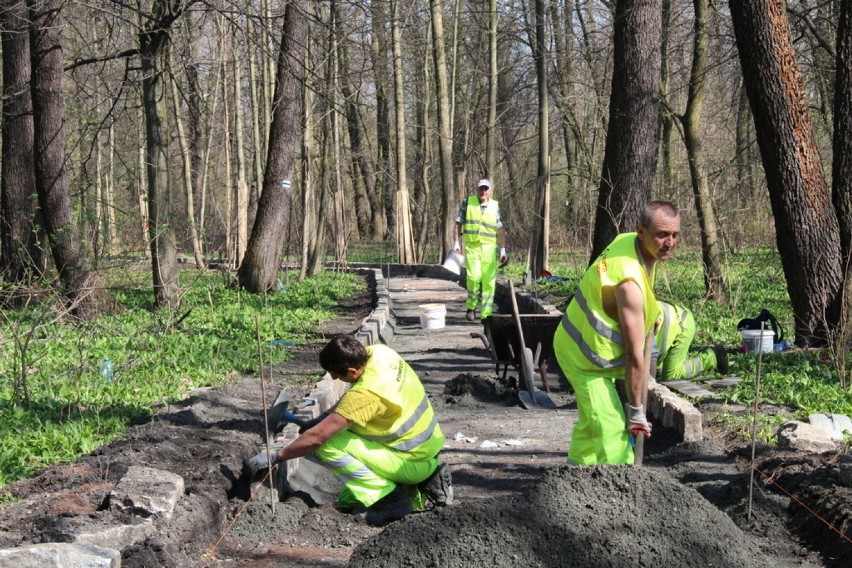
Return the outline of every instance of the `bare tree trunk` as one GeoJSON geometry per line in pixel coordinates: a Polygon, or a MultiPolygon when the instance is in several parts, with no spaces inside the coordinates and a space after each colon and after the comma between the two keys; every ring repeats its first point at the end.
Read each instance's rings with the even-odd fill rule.
{"type": "Polygon", "coordinates": [[[226,258],[230,258],[232,267],[238,267],[234,234],[234,222],[233,205],[234,185],[231,156],[231,119],[228,62],[233,59],[233,53],[230,35],[227,30],[225,23],[220,23],[221,47],[220,51],[222,59],[221,74],[221,89],[223,105],[223,119],[222,123],[223,131],[222,149],[224,153],[223,163],[225,170],[225,212],[224,217],[225,239],[225,252],[226,258]]]}
{"type": "Polygon", "coordinates": [[[0,276],[9,282],[22,283],[44,274],[46,257],[44,253],[45,236],[36,194],[33,151],[34,135],[30,85],[31,69],[28,14],[26,2],[20,0],[3,0],[0,4],[0,33],[3,61],[2,173],[0,184],[0,276]]]}
{"type": "Polygon", "coordinates": [[[687,107],[682,120],[684,128],[684,139],[688,154],[693,193],[701,235],[705,287],[708,296],[720,303],[727,303],[727,293],[721,266],[717,223],[708,185],[701,129],[701,116],[705,94],[704,83],[707,70],[708,58],[709,0],[693,0],[695,23],[693,58],[690,77],[687,107]]]}
{"type": "Polygon", "coordinates": [[[347,238],[349,231],[347,222],[345,192],[343,184],[341,168],[340,117],[338,95],[339,91],[338,78],[340,73],[338,51],[338,28],[337,11],[332,9],[330,15],[329,35],[330,39],[330,64],[328,68],[330,76],[326,86],[329,90],[332,145],[334,176],[334,201],[335,221],[334,226],[336,259],[345,264],[347,255],[347,238]]]}
{"type": "Polygon", "coordinates": [[[442,12],[442,7],[439,0],[430,0],[430,11],[433,40],[433,55],[435,70],[435,80],[438,123],[439,157],[441,172],[441,224],[442,230],[441,259],[452,249],[454,222],[453,209],[455,205],[453,184],[452,149],[452,138],[445,43],[442,12]]]}
{"type": "Polygon", "coordinates": [[[737,175],[737,184],[736,193],[738,200],[737,206],[742,207],[754,201],[756,192],[752,165],[750,128],[751,118],[745,86],[743,85],[739,89],[735,144],[735,155],[737,175]]]}
{"type": "MultiPolygon", "coordinates": [[[[843,302],[840,321],[836,333],[840,335],[841,344],[844,348],[843,353],[848,353],[849,339],[852,334],[852,0],[843,0],[840,5],[840,16],[836,44],[836,71],[834,101],[833,176],[833,204],[838,216],[841,250],[841,269],[844,277],[843,302]]],[[[847,382],[844,374],[843,383],[847,382]]]]}
{"type": "Polygon", "coordinates": [[[170,83],[172,104],[179,145],[181,150],[183,182],[186,203],[188,224],[196,266],[201,269],[205,267],[201,242],[195,218],[195,210],[192,165],[191,161],[192,155],[180,111],[180,98],[178,92],[177,78],[173,74],[170,83]]]}
{"type": "Polygon", "coordinates": [[[117,254],[122,252],[120,249],[121,244],[118,238],[116,221],[115,192],[115,131],[114,124],[111,123],[108,129],[107,160],[106,193],[106,200],[105,204],[106,210],[107,234],[107,239],[109,250],[111,254],[117,254]]]}
{"type": "MultiPolygon", "coordinates": [[[[250,96],[252,112],[251,116],[252,134],[253,162],[251,191],[249,207],[251,219],[255,216],[259,191],[263,178],[263,144],[261,134],[261,123],[262,119],[261,98],[258,91],[257,52],[250,43],[247,47],[248,52],[250,96]]],[[[249,17],[247,21],[247,31],[248,37],[254,37],[254,29],[253,18],[249,17]]]]}
{"type": "MultiPolygon", "coordinates": [[[[430,58],[429,49],[425,48],[422,53],[422,72],[417,75],[416,93],[417,101],[416,111],[417,129],[417,168],[419,172],[419,178],[415,181],[414,200],[417,205],[419,214],[414,218],[414,236],[416,262],[420,263],[425,261],[427,248],[434,240],[429,237],[430,228],[440,230],[440,226],[436,227],[428,213],[430,209],[430,178],[429,173],[432,157],[431,137],[428,131],[428,126],[430,122],[430,112],[432,87],[430,79],[430,58]]],[[[431,34],[427,31],[427,46],[431,34]]]]}
{"type": "MultiPolygon", "coordinates": [[[[306,277],[315,275],[321,268],[316,251],[322,248],[322,244],[318,240],[321,234],[318,224],[318,209],[312,170],[312,164],[314,152],[314,131],[313,116],[314,108],[313,97],[314,89],[309,75],[305,80],[305,84],[302,90],[302,137],[301,160],[301,174],[303,189],[303,227],[302,250],[299,281],[303,281],[306,277]]],[[[304,64],[307,68],[311,61],[311,48],[310,43],[306,48],[304,64]]]]}
{"type": "Polygon", "coordinates": [[[527,273],[535,279],[548,265],[545,222],[549,217],[549,205],[548,200],[550,177],[549,120],[549,109],[546,36],[545,31],[546,8],[545,0],[535,0],[535,40],[533,53],[535,58],[538,96],[538,164],[535,206],[527,262],[527,273]]]}
{"type": "Polygon", "coordinates": [[[415,257],[408,188],[407,183],[407,167],[405,138],[404,89],[402,66],[402,41],[400,25],[398,0],[392,0],[392,17],[391,22],[392,30],[395,107],[396,111],[396,170],[398,187],[395,195],[396,225],[396,240],[399,263],[412,264],[415,257]]]}
{"type": "Polygon", "coordinates": [[[609,122],[604,160],[600,184],[590,265],[618,233],[635,230],[642,207],[650,198],[655,172],[658,135],[661,24],[661,0],[617,0],[614,24],[614,59],[609,122]]]}
{"type": "Polygon", "coordinates": [[[146,152],[145,135],[143,131],[145,127],[145,114],[144,109],[140,107],[138,113],[138,124],[137,136],[139,141],[138,152],[138,167],[136,195],[140,213],[141,225],[142,253],[145,258],[150,258],[152,247],[150,242],[148,197],[149,193],[147,187],[146,152]]]}
{"type": "Polygon", "coordinates": [[[731,0],[729,4],[747,91],[752,110],[776,227],[777,241],[795,319],[796,344],[800,346],[823,346],[839,318],[842,278],[840,236],[838,221],[824,177],[815,139],[811,117],[806,104],[803,79],[797,65],[785,11],[785,2],[778,0],[757,0],[746,2],[731,0]]]}
{"type": "Polygon", "coordinates": [[[498,33],[497,0],[487,0],[487,5],[489,16],[489,28],[488,32],[489,42],[488,107],[486,141],[486,168],[485,177],[491,178],[495,175],[496,161],[496,138],[498,74],[497,57],[497,37],[498,33]]]}
{"type": "Polygon", "coordinates": [[[172,219],[168,131],[165,101],[167,97],[165,72],[169,63],[170,42],[168,30],[177,17],[179,0],[158,0],[154,5],[150,19],[145,23],[139,37],[143,76],[143,107],[145,111],[146,137],[146,156],[148,187],[149,229],[152,258],[153,284],[155,297],[154,308],[176,308],[180,302],[175,236],[172,219]]]}
{"type": "Polygon", "coordinates": [[[661,173],[662,190],[664,194],[671,194],[674,189],[674,170],[672,156],[672,150],[674,127],[674,120],[668,98],[669,82],[669,66],[668,51],[671,22],[671,0],[663,0],[662,6],[661,65],[661,75],[660,84],[661,98],[660,117],[661,127],[660,154],[662,158],[661,173]]]}
{"type": "Polygon", "coordinates": [[[275,285],[283,249],[292,192],[291,187],[295,171],[300,92],[304,85],[305,70],[303,65],[307,39],[306,0],[293,0],[286,5],[283,21],[281,45],[279,52],[276,77],[275,102],[270,129],[269,150],[263,188],[258,205],[258,211],[244,259],[238,271],[240,285],[251,292],[265,292],[275,285]]]}
{"type": "Polygon", "coordinates": [[[62,87],[63,71],[63,53],[61,35],[65,23],[61,9],[63,4],[62,0],[46,0],[42,2],[27,2],[31,24],[30,40],[31,68],[32,75],[31,92],[33,109],[34,141],[33,145],[35,184],[54,263],[58,271],[64,294],[70,304],[70,313],[81,319],[89,319],[113,308],[97,274],[90,269],[82,248],[67,185],[65,167],[65,135],[64,122],[65,100],[62,87]]]}
{"type": "Polygon", "coordinates": [[[391,168],[390,145],[390,120],[388,91],[389,87],[387,54],[388,43],[384,28],[388,18],[383,2],[371,2],[370,6],[372,25],[371,32],[371,54],[374,77],[376,105],[376,126],[377,148],[376,184],[377,202],[372,209],[373,217],[374,240],[386,239],[389,234],[395,234],[395,221],[393,212],[387,205],[392,193],[390,174],[391,168]]]}
{"type": "MultiPolygon", "coordinates": [[[[242,54],[238,52],[239,44],[235,42],[233,51],[234,55],[233,75],[234,85],[234,120],[236,171],[236,218],[237,222],[236,265],[241,264],[248,238],[248,188],[246,180],[246,171],[243,129],[242,80],[242,68],[241,64],[242,54]]],[[[236,27],[232,25],[233,37],[238,37],[236,27]]]]}

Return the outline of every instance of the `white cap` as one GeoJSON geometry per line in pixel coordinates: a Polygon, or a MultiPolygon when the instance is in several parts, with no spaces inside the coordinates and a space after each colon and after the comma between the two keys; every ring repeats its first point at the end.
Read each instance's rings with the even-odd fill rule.
{"type": "Polygon", "coordinates": [[[491,181],[487,179],[480,179],[477,185],[477,188],[484,186],[488,187],[489,189],[493,189],[493,185],[491,181]]]}

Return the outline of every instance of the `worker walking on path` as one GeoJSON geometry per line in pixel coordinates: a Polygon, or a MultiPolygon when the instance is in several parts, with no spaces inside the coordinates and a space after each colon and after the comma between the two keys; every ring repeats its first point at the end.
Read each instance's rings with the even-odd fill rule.
{"type": "Polygon", "coordinates": [[[661,381],[682,380],[690,380],[715,370],[726,375],[729,370],[726,349],[722,346],[709,347],[690,357],[689,350],[696,332],[696,322],[693,314],[688,308],[671,304],[663,301],[659,301],[660,308],[655,339],[655,346],[658,351],[657,374],[661,381]]]}
{"type": "MultiPolygon", "coordinates": [[[[286,447],[277,450],[272,456],[273,464],[313,453],[343,484],[337,500],[337,509],[353,513],[366,512],[366,522],[380,527],[426,505],[424,497],[439,506],[450,505],[454,497],[449,468],[438,459],[445,439],[423,385],[411,367],[392,349],[383,345],[364,346],[352,335],[343,335],[332,339],[319,354],[320,364],[333,378],[352,384],[333,409],[307,423],[300,429],[301,435],[286,447]]],[[[265,451],[249,460],[250,471],[261,471],[269,467],[265,451]]]]}
{"type": "Polygon", "coordinates": [[[671,258],[680,234],[681,217],[676,205],[666,201],[652,201],[643,208],[636,232],[619,234],[586,271],[554,335],[553,346],[558,363],[575,391],[579,416],[573,431],[568,457],[570,461],[583,465],[605,463],[612,464],[633,463],[633,453],[629,437],[640,432],[649,438],[652,430],[641,401],[646,368],[644,343],[659,316],[659,305],[653,293],[657,263],[671,258]],[[615,380],[624,380],[628,399],[627,418],[615,387],[615,380]]]}
{"type": "Polygon", "coordinates": [[[495,294],[498,253],[500,263],[505,263],[508,259],[505,247],[505,232],[498,202],[492,198],[493,184],[489,179],[482,179],[478,182],[476,194],[468,196],[463,202],[456,218],[454,251],[461,252],[460,239],[464,244],[467,295],[466,306],[466,319],[473,322],[476,318],[476,308],[480,304],[480,318],[484,319],[492,314],[495,294]]]}

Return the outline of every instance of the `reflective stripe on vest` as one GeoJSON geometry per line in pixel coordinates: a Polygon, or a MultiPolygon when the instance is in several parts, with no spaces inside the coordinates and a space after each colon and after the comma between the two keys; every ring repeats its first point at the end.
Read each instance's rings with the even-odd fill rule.
{"type": "Polygon", "coordinates": [[[489,200],[485,206],[484,212],[480,202],[478,196],[472,195],[468,197],[462,230],[465,243],[496,243],[498,226],[497,227],[499,207],[496,200],[489,200]]]}

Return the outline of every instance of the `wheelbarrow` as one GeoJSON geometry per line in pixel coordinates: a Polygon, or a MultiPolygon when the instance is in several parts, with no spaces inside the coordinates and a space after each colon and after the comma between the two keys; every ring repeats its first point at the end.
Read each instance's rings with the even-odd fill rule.
{"type": "Polygon", "coordinates": [[[525,408],[555,408],[555,404],[546,393],[550,392],[547,376],[547,360],[552,353],[552,341],[555,331],[561,320],[562,314],[518,314],[513,285],[510,281],[510,293],[513,305],[513,314],[493,314],[483,320],[485,334],[498,376],[503,365],[502,375],[505,380],[509,365],[516,366],[521,379],[520,384],[519,397],[525,408]],[[545,392],[537,391],[535,387],[534,375],[537,369],[545,392]]]}

